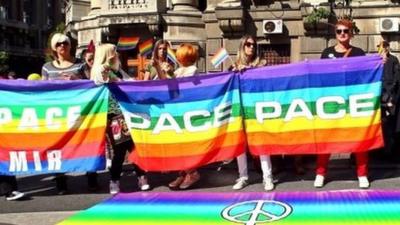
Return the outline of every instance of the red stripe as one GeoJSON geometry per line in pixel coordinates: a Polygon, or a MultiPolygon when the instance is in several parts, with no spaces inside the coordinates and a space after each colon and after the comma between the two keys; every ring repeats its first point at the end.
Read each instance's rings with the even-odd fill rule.
{"type": "MultiPolygon", "coordinates": [[[[59,148],[55,147],[53,148],[41,149],[37,150],[38,151],[40,151],[40,156],[42,160],[47,158],[47,153],[45,153],[49,150],[62,150],[62,158],[65,159],[70,159],[88,157],[95,157],[100,156],[105,154],[105,139],[104,137],[102,141],[84,144],[79,145],[75,146],[66,146],[59,148]]],[[[10,159],[9,154],[9,150],[5,149],[1,149],[0,154],[0,161],[9,161],[10,159]]],[[[29,161],[33,161],[33,155],[32,151],[36,151],[36,150],[24,150],[27,151],[27,160],[29,161]]],[[[22,149],[18,151],[24,151],[22,149]]]]}
{"type": "Polygon", "coordinates": [[[215,149],[211,151],[206,154],[194,156],[161,158],[156,157],[152,157],[140,158],[135,154],[135,150],[128,158],[141,168],[146,171],[176,171],[197,168],[210,163],[221,161],[234,158],[244,152],[245,145],[244,141],[238,145],[215,149]]]}
{"type": "Polygon", "coordinates": [[[336,153],[340,153],[361,152],[376,149],[382,147],[384,144],[382,136],[377,136],[377,137],[367,140],[355,142],[341,142],[319,143],[314,143],[298,145],[249,145],[250,152],[254,155],[269,155],[292,154],[315,154],[336,153]]]}

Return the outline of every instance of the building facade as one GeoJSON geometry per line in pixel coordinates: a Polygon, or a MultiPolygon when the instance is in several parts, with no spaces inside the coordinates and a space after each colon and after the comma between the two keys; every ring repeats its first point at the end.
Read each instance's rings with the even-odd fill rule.
{"type": "Polygon", "coordinates": [[[63,1],[59,0],[0,0],[0,51],[6,51],[9,55],[9,68],[17,73],[18,77],[26,77],[29,73],[36,72],[40,73],[44,60],[44,55],[47,44],[47,38],[56,25],[64,21],[63,11],[63,1]]]}
{"type": "MultiPolygon", "coordinates": [[[[336,18],[351,16],[359,30],[358,34],[353,38],[352,44],[363,48],[366,52],[373,53],[377,51],[376,46],[383,38],[389,41],[393,53],[400,55],[400,34],[399,30],[400,4],[398,0],[382,0],[378,1],[368,0],[359,1],[343,0],[211,0],[204,1],[192,0],[160,0],[156,1],[144,0],[70,0],[66,12],[66,21],[70,34],[78,40],[78,49],[84,49],[92,39],[97,44],[106,42],[117,43],[120,36],[140,37],[140,41],[150,38],[169,40],[175,48],[182,42],[194,43],[200,50],[199,70],[203,72],[214,72],[226,70],[231,63],[229,59],[217,68],[211,66],[210,59],[220,47],[226,48],[234,60],[240,39],[244,34],[250,34],[257,37],[260,56],[265,57],[270,65],[296,62],[307,59],[319,58],[321,51],[326,47],[334,44],[334,32],[330,24],[334,23],[336,18]],[[322,8],[332,16],[316,21],[310,21],[314,11],[322,8]]],[[[137,76],[150,58],[141,56],[137,49],[124,52],[120,52],[125,69],[133,76],[137,76]]]]}

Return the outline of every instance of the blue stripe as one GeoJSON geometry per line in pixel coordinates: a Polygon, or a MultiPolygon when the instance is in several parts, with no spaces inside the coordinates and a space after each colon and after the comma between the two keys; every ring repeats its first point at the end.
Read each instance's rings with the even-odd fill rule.
{"type": "Polygon", "coordinates": [[[285,90],[310,88],[315,87],[328,87],[363,84],[373,83],[381,80],[381,76],[383,71],[382,66],[374,70],[367,70],[348,72],[342,72],[326,74],[322,73],[318,74],[308,74],[300,76],[288,77],[268,78],[268,73],[260,74],[260,79],[241,79],[241,93],[258,92],[265,92],[285,90]]]}
{"type": "Polygon", "coordinates": [[[53,173],[76,172],[91,172],[103,170],[105,169],[105,156],[96,156],[94,157],[89,157],[72,159],[68,159],[62,160],[61,170],[53,171],[55,170],[48,170],[48,166],[47,161],[42,161],[42,171],[35,171],[35,167],[33,162],[28,162],[28,171],[22,172],[9,172],[9,168],[10,164],[9,161],[0,161],[0,175],[21,175],[38,174],[53,173]]]}
{"type": "Polygon", "coordinates": [[[201,101],[191,102],[186,102],[171,104],[153,104],[149,105],[135,104],[120,102],[120,105],[123,111],[126,111],[136,113],[144,113],[149,115],[152,117],[159,117],[161,113],[168,113],[173,116],[181,116],[185,113],[190,111],[201,110],[206,110],[210,112],[214,111],[214,108],[219,105],[226,102],[230,102],[232,104],[236,104],[240,102],[239,91],[235,90],[226,93],[225,95],[212,99],[205,100],[201,101]]]}
{"type": "Polygon", "coordinates": [[[107,99],[109,92],[106,86],[99,86],[95,88],[86,89],[70,90],[66,90],[60,89],[56,91],[36,92],[23,91],[17,92],[4,91],[0,91],[0,102],[7,106],[19,105],[23,106],[24,104],[33,105],[56,105],[60,103],[77,104],[82,104],[98,99],[107,99]]]}
{"type": "Polygon", "coordinates": [[[298,89],[294,90],[282,91],[271,92],[257,93],[242,93],[242,104],[247,107],[254,106],[256,102],[263,102],[276,101],[282,104],[287,104],[291,103],[295,99],[302,99],[306,102],[314,102],[318,99],[325,96],[340,96],[347,100],[350,95],[371,93],[375,96],[380,96],[381,90],[381,82],[375,82],[377,83],[348,86],[332,87],[320,88],[298,89]]]}
{"type": "MultiPolygon", "coordinates": [[[[209,86],[205,87],[200,85],[199,87],[187,89],[172,88],[168,91],[145,91],[123,92],[118,86],[114,85],[109,86],[111,92],[113,93],[117,100],[123,103],[130,103],[134,102],[138,104],[149,104],[172,103],[180,103],[202,101],[220,97],[224,95],[228,92],[234,91],[238,91],[239,87],[238,79],[229,79],[228,82],[221,84],[209,86]]],[[[140,90],[140,87],[137,88],[140,90]]]]}

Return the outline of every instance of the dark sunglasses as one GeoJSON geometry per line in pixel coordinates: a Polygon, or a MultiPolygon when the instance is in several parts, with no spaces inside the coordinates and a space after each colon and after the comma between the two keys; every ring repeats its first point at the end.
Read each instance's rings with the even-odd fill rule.
{"type": "Polygon", "coordinates": [[[255,47],[257,45],[255,43],[247,42],[244,44],[246,47],[251,47],[251,46],[255,47]]]}
{"type": "Polygon", "coordinates": [[[349,34],[349,29],[336,29],[336,34],[339,34],[337,35],[344,33],[345,34],[349,34]]]}
{"type": "Polygon", "coordinates": [[[62,42],[60,42],[56,43],[56,47],[58,47],[62,45],[66,46],[70,44],[66,41],[62,42]]]}

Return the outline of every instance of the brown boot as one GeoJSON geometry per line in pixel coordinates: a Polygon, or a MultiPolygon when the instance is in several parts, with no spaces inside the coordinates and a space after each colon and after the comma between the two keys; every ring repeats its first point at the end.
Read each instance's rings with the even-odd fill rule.
{"type": "Polygon", "coordinates": [[[195,171],[186,174],[184,181],[180,184],[179,188],[182,189],[187,189],[197,182],[200,178],[200,174],[195,170],[195,171]]]}
{"type": "Polygon", "coordinates": [[[181,184],[184,180],[185,179],[185,175],[184,173],[180,173],[178,177],[173,181],[168,184],[169,188],[173,189],[177,189],[181,184]]]}

